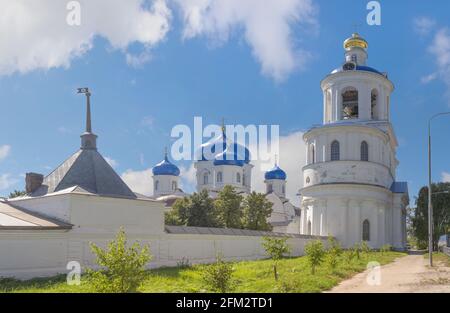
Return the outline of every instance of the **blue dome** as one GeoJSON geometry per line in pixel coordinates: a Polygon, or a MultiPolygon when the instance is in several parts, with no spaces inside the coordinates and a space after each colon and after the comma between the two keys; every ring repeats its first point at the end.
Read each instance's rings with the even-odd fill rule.
{"type": "Polygon", "coordinates": [[[198,160],[205,161],[212,160],[223,159],[223,157],[217,157],[227,150],[230,150],[228,157],[230,160],[241,161],[246,164],[250,163],[250,151],[246,147],[230,141],[226,137],[223,132],[221,135],[217,137],[202,145],[196,155],[198,160]],[[233,152],[233,156],[229,155],[233,152]]]}
{"type": "Polygon", "coordinates": [[[226,150],[221,153],[215,156],[214,164],[215,166],[226,165],[230,165],[242,167],[245,163],[245,161],[241,158],[239,156],[236,152],[229,152],[226,150]]]}
{"type": "Polygon", "coordinates": [[[275,165],[275,167],[265,173],[265,179],[268,180],[276,179],[281,180],[286,180],[287,176],[286,174],[279,166],[275,165]]]}
{"type": "Polygon", "coordinates": [[[153,167],[152,171],[153,175],[167,175],[178,176],[180,175],[180,171],[178,167],[173,164],[168,160],[167,156],[165,156],[164,160],[159,163],[153,167]]]}
{"type": "MultiPolygon", "coordinates": [[[[368,66],[356,65],[355,71],[363,71],[375,73],[384,76],[383,74],[374,68],[368,66]]],[[[336,74],[334,73],[342,72],[344,71],[342,67],[339,67],[331,72],[331,74],[336,74]]],[[[349,71],[351,71],[350,69],[349,71]]]]}

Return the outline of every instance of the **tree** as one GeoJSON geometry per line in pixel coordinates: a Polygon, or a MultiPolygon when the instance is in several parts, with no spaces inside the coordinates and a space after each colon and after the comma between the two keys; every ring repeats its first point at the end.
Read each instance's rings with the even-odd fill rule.
{"type": "Polygon", "coordinates": [[[287,243],[287,237],[275,238],[277,237],[263,237],[263,242],[262,244],[265,250],[267,255],[273,260],[273,266],[274,276],[275,280],[278,280],[278,276],[277,267],[278,262],[284,255],[289,254],[291,250],[289,245],[287,243]]]}
{"type": "Polygon", "coordinates": [[[267,200],[264,194],[253,192],[243,200],[243,228],[253,230],[271,231],[272,227],[267,220],[270,216],[273,210],[272,209],[273,203],[267,200]]]}
{"type": "Polygon", "coordinates": [[[141,247],[137,241],[131,247],[127,247],[127,242],[126,235],[122,227],[115,240],[111,241],[108,245],[107,249],[103,249],[92,243],[91,248],[96,257],[96,262],[102,269],[99,271],[87,270],[91,284],[95,291],[111,293],[122,293],[135,292],[137,289],[146,278],[145,272],[145,268],[147,264],[151,259],[148,245],[141,247]]]}
{"type": "MultiPolygon", "coordinates": [[[[450,183],[432,184],[432,191],[434,195],[432,195],[433,213],[433,249],[437,251],[437,245],[440,235],[450,232],[450,194],[441,192],[450,191],[450,183]]],[[[412,219],[412,231],[417,240],[419,248],[424,248],[428,246],[428,187],[422,187],[416,200],[416,207],[412,219]]]]}
{"type": "Polygon", "coordinates": [[[242,222],[242,210],[241,205],[243,197],[236,192],[234,187],[227,185],[219,192],[217,199],[214,201],[215,213],[219,226],[223,227],[232,228],[242,228],[241,220],[242,222]]]}
{"type": "Polygon", "coordinates": [[[22,196],[25,196],[27,194],[26,191],[23,191],[15,190],[9,194],[8,198],[10,198],[10,199],[22,196]]]}
{"type": "Polygon", "coordinates": [[[199,193],[195,193],[188,197],[182,199],[178,199],[174,204],[171,210],[165,214],[165,223],[168,225],[196,226],[201,227],[216,227],[217,225],[214,209],[214,205],[213,201],[209,196],[207,190],[203,190],[199,193]]]}
{"type": "Polygon", "coordinates": [[[335,238],[330,236],[328,239],[328,244],[327,259],[328,263],[332,269],[334,271],[338,263],[339,258],[342,253],[342,248],[339,243],[335,238]]]}
{"type": "Polygon", "coordinates": [[[190,206],[187,213],[187,226],[212,227],[216,227],[217,223],[214,210],[214,204],[213,199],[210,198],[207,190],[203,190],[199,193],[194,193],[190,198],[190,206]]]}
{"type": "Polygon", "coordinates": [[[320,265],[323,261],[325,253],[324,246],[323,248],[323,244],[320,240],[316,240],[308,243],[305,248],[306,253],[308,261],[311,267],[311,273],[314,275],[316,271],[316,267],[320,265]]]}

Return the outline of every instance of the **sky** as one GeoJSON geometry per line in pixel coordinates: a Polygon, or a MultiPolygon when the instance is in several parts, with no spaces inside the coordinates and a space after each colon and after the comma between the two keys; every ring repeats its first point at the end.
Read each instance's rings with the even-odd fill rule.
{"type": "MultiPolygon", "coordinates": [[[[223,117],[228,124],[280,125],[280,165],[288,174],[287,194],[293,199],[301,185],[301,168],[305,161],[302,135],[310,126],[322,123],[322,96],[320,81],[343,62],[342,42],[356,30],[369,42],[369,65],[388,74],[395,87],[391,100],[391,118],[399,142],[397,180],[408,182],[412,200],[427,182],[427,119],[434,113],[450,110],[450,2],[435,0],[431,6],[425,1],[381,1],[381,25],[367,25],[367,0],[288,0],[242,0],[99,0],[77,1],[45,0],[0,0],[0,107],[2,114],[0,126],[0,196],[24,187],[24,177],[27,172],[49,173],[80,147],[80,135],[84,129],[85,99],[76,93],[76,87],[89,87],[92,91],[93,130],[99,136],[98,149],[134,191],[152,194],[151,168],[163,158],[164,147],[172,145],[171,130],[177,124],[193,125],[194,116],[202,116],[204,124],[220,124],[223,117]],[[80,26],[71,14],[78,3],[80,10],[80,26]]],[[[450,116],[433,121],[433,181],[450,181],[450,116]]],[[[190,193],[194,188],[192,162],[177,162],[182,171],[184,189],[190,193]]],[[[263,191],[263,172],[256,170],[252,182],[254,189],[263,191]]]]}

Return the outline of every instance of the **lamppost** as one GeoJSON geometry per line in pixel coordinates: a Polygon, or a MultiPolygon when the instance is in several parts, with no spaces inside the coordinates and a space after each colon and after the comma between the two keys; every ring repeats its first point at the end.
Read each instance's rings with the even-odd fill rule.
{"type": "Polygon", "coordinates": [[[443,115],[450,115],[450,112],[442,112],[434,115],[428,120],[428,229],[429,241],[428,245],[429,255],[429,266],[433,266],[432,258],[433,246],[433,219],[432,198],[432,173],[431,175],[432,170],[431,149],[431,122],[436,118],[443,115]]]}

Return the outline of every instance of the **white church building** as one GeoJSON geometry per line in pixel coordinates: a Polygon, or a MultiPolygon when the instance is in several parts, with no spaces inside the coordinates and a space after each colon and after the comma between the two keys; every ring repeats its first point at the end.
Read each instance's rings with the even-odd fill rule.
{"type": "MultiPolygon", "coordinates": [[[[311,128],[304,136],[307,147],[307,164],[299,164],[299,169],[303,166],[303,185],[299,192],[302,206],[297,209],[286,197],[287,174],[277,164],[265,174],[266,196],[274,205],[270,222],[274,228],[274,232],[164,225],[164,213],[173,201],[186,195],[180,188],[180,171],[165,154],[164,160],[153,168],[154,196],[150,197],[133,192],[102,156],[97,148],[97,136],[93,133],[91,124],[90,93],[86,88],[78,91],[87,95],[86,130],[81,136],[81,148],[47,176],[31,173],[26,174],[26,195],[11,199],[0,198],[0,277],[9,276],[27,278],[67,273],[76,261],[82,268],[96,266],[89,244],[93,242],[104,247],[123,226],[130,241],[149,243],[153,259],[149,267],[172,266],[187,258],[191,263],[213,262],[219,252],[228,260],[258,259],[266,257],[261,241],[263,236],[288,236],[293,255],[303,255],[305,246],[312,238],[326,242],[328,235],[336,237],[346,248],[364,240],[375,249],[387,243],[402,250],[406,243],[406,217],[405,208],[408,202],[407,184],[396,180],[396,154],[397,142],[390,120],[390,96],[394,87],[385,74],[367,66],[367,42],[355,34],[344,42],[345,52],[345,64],[322,80],[324,100],[323,125],[311,128]]],[[[202,146],[200,158],[195,164],[198,191],[205,189],[214,197],[226,185],[232,185],[245,196],[251,191],[252,164],[248,150],[228,139],[223,129],[222,135],[202,146]],[[213,158],[202,158],[207,147],[218,142],[224,149],[213,154],[213,158]]]]}
{"type": "Polygon", "coordinates": [[[368,66],[367,42],[356,33],[344,41],[345,59],[343,65],[326,76],[321,83],[323,94],[323,124],[312,128],[303,135],[307,148],[307,163],[303,168],[303,187],[300,191],[301,197],[301,234],[334,235],[346,248],[362,241],[367,241],[371,247],[376,248],[389,244],[398,249],[403,249],[406,244],[406,207],[409,202],[407,184],[396,180],[396,169],[399,163],[396,157],[397,141],[390,118],[390,97],[394,87],[387,74],[368,66]]]}

